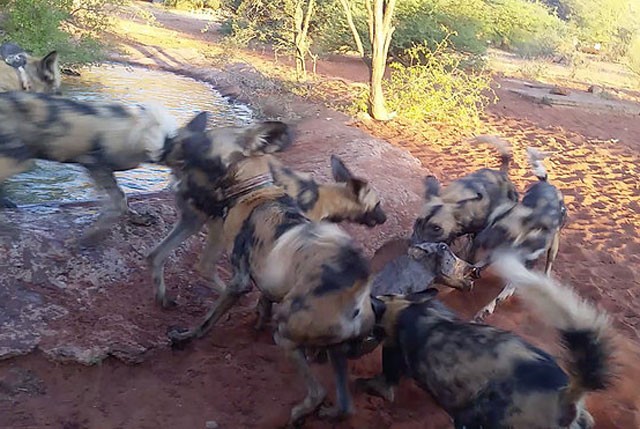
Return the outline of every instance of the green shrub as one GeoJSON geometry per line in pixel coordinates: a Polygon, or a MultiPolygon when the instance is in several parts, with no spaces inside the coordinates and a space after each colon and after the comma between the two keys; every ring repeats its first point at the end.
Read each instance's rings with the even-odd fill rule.
{"type": "Polygon", "coordinates": [[[479,122],[481,112],[495,97],[490,87],[491,77],[483,71],[464,70],[461,65],[465,57],[451,50],[451,44],[447,37],[431,51],[425,43],[407,49],[406,55],[412,62],[409,66],[396,62],[391,64],[391,79],[384,83],[388,109],[396,112],[401,118],[411,121],[424,121],[431,124],[445,124],[454,125],[463,129],[474,128],[479,122]]]}
{"type": "Polygon", "coordinates": [[[101,60],[104,54],[103,47],[96,37],[110,26],[110,18],[107,12],[110,7],[122,4],[124,0],[7,0],[6,4],[5,39],[15,42],[34,55],[38,56],[43,55],[53,50],[57,50],[60,55],[61,62],[66,65],[89,63],[101,60]]]}
{"type": "Polygon", "coordinates": [[[490,39],[497,47],[513,51],[525,57],[547,56],[553,54],[567,36],[567,25],[562,21],[546,6],[540,3],[521,0],[487,0],[490,9],[488,26],[490,39]]]}
{"type": "Polygon", "coordinates": [[[217,10],[222,7],[222,0],[165,0],[163,4],[167,7],[179,9],[184,10],[201,10],[206,9],[217,10]]]}
{"type": "Polygon", "coordinates": [[[626,62],[628,67],[632,72],[640,77],[640,35],[637,35],[630,43],[628,51],[626,55],[626,62]]]}

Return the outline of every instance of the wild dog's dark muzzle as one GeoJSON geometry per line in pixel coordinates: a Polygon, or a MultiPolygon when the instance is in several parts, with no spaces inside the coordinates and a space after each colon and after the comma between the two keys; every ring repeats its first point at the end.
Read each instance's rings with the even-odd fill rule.
{"type": "Polygon", "coordinates": [[[378,203],[373,210],[366,213],[359,218],[357,222],[364,224],[369,227],[373,227],[386,223],[387,217],[379,203],[378,203]]]}

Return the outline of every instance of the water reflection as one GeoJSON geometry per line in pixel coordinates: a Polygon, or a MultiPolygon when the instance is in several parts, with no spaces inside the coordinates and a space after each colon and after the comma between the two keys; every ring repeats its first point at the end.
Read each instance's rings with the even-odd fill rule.
{"type": "MultiPolygon", "coordinates": [[[[65,95],[82,100],[115,100],[132,104],[147,102],[160,103],[170,110],[180,123],[184,123],[196,113],[203,110],[210,111],[211,125],[237,125],[248,123],[252,117],[251,110],[246,106],[229,102],[209,85],[192,79],[164,72],[113,64],[109,64],[83,71],[81,77],[65,77],[62,89],[65,95]]],[[[4,185],[9,198],[20,205],[54,201],[76,201],[96,198],[100,196],[82,167],[38,160],[34,169],[8,179],[4,185]]],[[[169,170],[160,166],[146,164],[137,169],[124,172],[116,173],[119,184],[126,193],[146,192],[162,190],[168,185],[169,170]]]]}

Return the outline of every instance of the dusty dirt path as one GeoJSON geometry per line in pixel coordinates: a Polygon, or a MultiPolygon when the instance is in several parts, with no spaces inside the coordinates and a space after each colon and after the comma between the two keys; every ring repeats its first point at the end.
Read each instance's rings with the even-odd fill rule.
{"type": "MultiPolygon", "coordinates": [[[[253,294],[209,337],[182,351],[172,351],[161,344],[144,354],[141,364],[133,365],[111,357],[94,366],[56,363],[40,352],[0,362],[0,428],[203,428],[206,421],[215,420],[221,428],[273,428],[284,421],[291,405],[303,395],[302,387],[290,364],[285,361],[267,333],[257,334],[251,331],[253,294]]],[[[631,117],[535,105],[497,88],[501,101],[487,111],[487,124],[512,141],[515,155],[514,180],[521,188],[532,181],[524,160],[524,147],[531,144],[554,153],[548,164],[551,178],[566,194],[571,221],[565,232],[555,273],[611,312],[620,335],[621,380],[610,391],[588,398],[600,429],[640,428],[640,396],[635,382],[639,377],[640,297],[638,151],[639,120],[631,117]]],[[[265,78],[259,71],[286,68],[286,63],[273,64],[268,53],[242,52],[244,62],[220,66],[219,36],[214,32],[201,33],[205,22],[161,11],[156,14],[158,28],[151,30],[135,19],[117,33],[128,52],[118,58],[136,63],[176,71],[213,82],[226,93],[253,104],[268,117],[284,117],[297,122],[302,147],[286,154],[288,162],[326,178],[328,154],[337,150],[379,186],[393,211],[389,224],[374,232],[361,228],[349,228],[371,254],[384,240],[408,232],[419,203],[420,176],[431,171],[446,181],[480,167],[497,165],[495,154],[484,148],[472,147],[461,141],[455,130],[443,131],[437,140],[425,141],[410,129],[387,125],[357,124],[361,128],[407,151],[422,162],[423,168],[406,158],[400,168],[379,155],[367,136],[348,126],[348,118],[286,93],[287,83],[265,78]],[[158,35],[171,35],[171,39],[158,40],[158,35]]],[[[214,297],[191,272],[201,241],[193,240],[173,257],[167,271],[168,280],[181,295],[183,305],[168,313],[154,308],[141,256],[131,259],[131,274],[103,290],[84,292],[91,306],[75,305],[72,319],[63,326],[50,325],[91,345],[95,327],[139,326],[143,342],[161,341],[164,329],[175,320],[194,324],[214,297]]],[[[449,420],[424,392],[408,382],[401,386],[396,403],[390,404],[360,393],[356,394],[356,416],[338,426],[311,418],[305,428],[451,428],[449,420]]],[[[558,353],[553,334],[515,300],[503,306],[488,322],[516,331],[548,350],[558,353]]],[[[481,307],[498,289],[496,282],[486,281],[470,294],[448,293],[444,299],[466,317],[481,307]]],[[[363,66],[350,58],[320,61],[317,69],[328,77],[360,82],[367,78],[363,66]]],[[[380,356],[376,353],[350,365],[352,377],[369,375],[378,370],[380,356]]],[[[167,232],[174,214],[167,208],[166,224],[135,239],[150,247],[146,234],[156,237],[167,232]]],[[[41,286],[38,292],[53,299],[72,300],[76,295],[41,286]]],[[[333,384],[327,368],[317,368],[329,386],[333,384]]],[[[166,195],[163,204],[171,205],[166,195]]]]}

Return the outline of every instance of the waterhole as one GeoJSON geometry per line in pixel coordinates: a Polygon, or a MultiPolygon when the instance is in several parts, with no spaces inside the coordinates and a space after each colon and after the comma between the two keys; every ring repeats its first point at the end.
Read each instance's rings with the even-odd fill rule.
{"type": "MultiPolygon", "coordinates": [[[[65,96],[80,100],[117,101],[129,104],[153,102],[162,104],[175,116],[179,124],[185,123],[197,112],[205,110],[210,112],[210,126],[247,124],[252,120],[252,112],[247,106],[231,102],[222,96],[209,84],[171,73],[115,64],[106,64],[83,71],[81,77],[72,77],[64,76],[62,90],[65,96]]],[[[9,178],[4,184],[7,197],[18,205],[24,205],[58,201],[72,201],[91,200],[102,197],[101,193],[96,189],[83,168],[76,165],[37,160],[34,168],[29,171],[9,178]]],[[[144,164],[137,169],[115,173],[119,184],[126,194],[159,191],[165,189],[169,182],[169,169],[160,165],[144,164]]]]}

